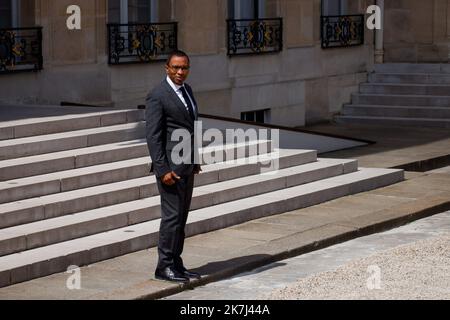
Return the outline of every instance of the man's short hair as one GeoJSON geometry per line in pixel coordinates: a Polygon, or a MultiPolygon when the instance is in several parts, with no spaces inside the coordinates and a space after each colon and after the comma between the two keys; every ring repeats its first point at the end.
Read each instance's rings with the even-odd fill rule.
{"type": "Polygon", "coordinates": [[[179,50],[175,50],[170,54],[169,55],[166,61],[166,65],[169,65],[172,58],[175,57],[185,57],[187,58],[189,63],[190,63],[190,60],[188,55],[183,51],[179,50]]]}

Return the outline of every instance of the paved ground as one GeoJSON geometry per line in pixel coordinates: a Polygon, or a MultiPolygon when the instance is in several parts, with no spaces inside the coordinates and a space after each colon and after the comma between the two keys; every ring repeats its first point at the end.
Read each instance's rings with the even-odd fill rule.
{"type": "MultiPolygon", "coordinates": [[[[406,223],[438,213],[450,210],[450,172],[445,169],[426,173],[406,172],[406,181],[391,186],[338,199],[315,206],[253,221],[186,239],[184,259],[187,265],[205,275],[201,281],[193,282],[190,288],[219,280],[278,261],[314,251],[366,235],[387,230],[406,223]]],[[[61,273],[0,289],[0,299],[117,299],[160,298],[178,293],[190,287],[153,280],[153,276],[156,260],[156,250],[152,248],[81,268],[78,273],[61,273]],[[81,289],[70,290],[67,285],[75,274],[80,275],[81,289]]],[[[383,128],[339,126],[330,126],[327,130],[334,130],[347,135],[350,130],[356,137],[379,141],[377,144],[351,150],[341,151],[330,156],[344,158],[357,158],[361,166],[390,167],[409,163],[413,161],[448,156],[450,148],[450,132],[437,129],[409,128],[383,128]]]]}
{"type": "Polygon", "coordinates": [[[440,167],[450,165],[450,130],[445,128],[405,127],[370,125],[339,125],[326,124],[310,126],[306,129],[313,131],[332,134],[338,134],[350,137],[357,137],[377,142],[373,145],[332,152],[320,156],[324,157],[339,158],[357,158],[361,167],[386,168],[395,168],[400,166],[404,169],[410,171],[415,171],[420,168],[424,168],[421,172],[431,170],[429,166],[438,165],[440,167]]]}
{"type": "Polygon", "coordinates": [[[287,299],[292,300],[303,299],[450,299],[450,210],[386,232],[363,237],[293,258],[280,261],[234,277],[230,279],[210,284],[166,298],[168,300],[208,300],[287,299]]]}

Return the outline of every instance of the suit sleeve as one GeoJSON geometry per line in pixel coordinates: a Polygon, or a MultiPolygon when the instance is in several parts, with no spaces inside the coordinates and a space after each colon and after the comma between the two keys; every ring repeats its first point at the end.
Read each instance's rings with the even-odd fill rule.
{"type": "Polygon", "coordinates": [[[149,95],[146,100],[146,138],[154,172],[157,178],[159,178],[172,171],[169,165],[166,153],[166,124],[164,112],[162,104],[159,98],[149,95]]]}

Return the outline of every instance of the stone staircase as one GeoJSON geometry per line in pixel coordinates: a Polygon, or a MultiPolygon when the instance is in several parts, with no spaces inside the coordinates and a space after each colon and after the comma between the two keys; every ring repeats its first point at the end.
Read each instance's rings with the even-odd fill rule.
{"type": "MultiPolygon", "coordinates": [[[[83,266],[157,245],[160,209],[155,177],[149,173],[150,160],[144,136],[144,112],[140,110],[123,110],[81,115],[74,115],[6,122],[0,123],[0,287],[6,286],[59,272],[65,272],[70,265],[83,266]]],[[[221,153],[224,159],[238,159],[203,165],[203,173],[196,178],[191,211],[186,230],[187,236],[208,232],[262,217],[310,206],[344,196],[377,188],[402,181],[404,177],[402,170],[358,168],[356,160],[319,159],[315,150],[274,150],[271,140],[255,140],[247,142],[203,147],[200,153],[206,156],[221,153]],[[278,170],[270,169],[270,162],[278,158],[278,170]]]]}
{"type": "Polygon", "coordinates": [[[335,117],[336,123],[351,124],[377,124],[407,126],[417,126],[450,128],[450,64],[412,64],[390,63],[375,65],[375,71],[368,76],[368,83],[360,84],[360,92],[352,95],[352,102],[343,106],[342,114],[335,117]]]}

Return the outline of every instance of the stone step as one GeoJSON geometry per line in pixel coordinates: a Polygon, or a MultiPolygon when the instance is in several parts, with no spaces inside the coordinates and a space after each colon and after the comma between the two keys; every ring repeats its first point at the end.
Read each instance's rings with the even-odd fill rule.
{"type": "Polygon", "coordinates": [[[427,106],[446,107],[450,107],[450,96],[438,96],[418,95],[414,95],[372,94],[366,94],[361,93],[357,94],[352,94],[352,104],[380,105],[418,106],[427,106]]]}
{"type": "Polygon", "coordinates": [[[392,117],[358,116],[349,116],[336,116],[335,121],[340,124],[369,124],[398,126],[423,127],[429,127],[450,128],[450,119],[441,119],[419,118],[408,118],[392,117]]]}
{"type": "Polygon", "coordinates": [[[436,74],[434,73],[450,74],[450,64],[416,63],[418,64],[412,63],[386,63],[382,64],[374,64],[374,71],[377,73],[419,73],[436,74]]]}
{"type": "MultiPolygon", "coordinates": [[[[160,196],[155,196],[148,198],[83,212],[75,214],[4,229],[0,231],[0,256],[14,253],[90,235],[160,218],[160,196]]],[[[262,173],[234,179],[196,187],[193,194],[191,210],[200,209],[257,195],[287,188],[357,171],[357,160],[320,159],[316,162],[300,165],[278,170],[270,173],[262,173]]]]}
{"type": "Polygon", "coordinates": [[[425,107],[403,106],[393,106],[371,105],[352,105],[348,104],[343,106],[342,115],[349,116],[363,116],[388,117],[413,118],[450,119],[450,108],[442,107],[425,107]]]}
{"type": "Polygon", "coordinates": [[[46,135],[6,140],[0,141],[0,160],[12,159],[61,151],[83,148],[117,142],[139,139],[145,137],[145,122],[137,122],[118,125],[73,131],[46,135]]]}
{"type": "Polygon", "coordinates": [[[360,93],[367,94],[383,94],[406,95],[421,95],[444,96],[450,96],[450,84],[389,84],[371,83],[366,84],[360,84],[360,93]]]}
{"type": "MultiPolygon", "coordinates": [[[[7,203],[0,204],[0,228],[8,227],[69,214],[139,199],[156,195],[157,193],[157,187],[155,183],[155,176],[148,176],[139,178],[116,182],[102,185],[59,193],[7,203]]],[[[201,175],[200,179],[204,179],[210,183],[214,182],[215,177],[219,178],[220,170],[220,166],[210,173],[201,175]]],[[[241,171],[238,166],[231,169],[221,168],[226,171],[228,176],[233,175],[228,171],[235,170],[237,174],[245,174],[241,172],[249,169],[244,167],[241,171]]],[[[242,147],[238,145],[235,149],[231,146],[225,146],[224,150],[234,150],[243,148],[253,152],[252,148],[246,148],[244,142],[242,147]]],[[[304,156],[305,161],[310,160],[314,161],[316,154],[315,150],[304,156]]],[[[237,164],[245,163],[246,159],[242,158],[236,161],[237,164]]],[[[257,154],[250,154],[246,153],[244,157],[249,157],[257,154]]],[[[227,166],[233,166],[228,163],[227,166]]]]}
{"type": "MultiPolygon", "coordinates": [[[[404,177],[402,170],[379,169],[362,169],[356,172],[267,193],[192,211],[189,216],[186,231],[187,237],[242,223],[246,221],[314,205],[340,197],[381,187],[401,181],[404,177]]],[[[9,255],[0,257],[0,287],[6,286],[59,272],[65,272],[70,265],[83,266],[107,259],[155,246],[158,240],[158,233],[160,221],[157,219],[146,222],[106,232],[9,255]]]]}
{"type": "Polygon", "coordinates": [[[450,84],[450,75],[444,74],[419,74],[383,73],[370,73],[368,76],[369,83],[388,83],[421,84],[450,84]]]}
{"type": "Polygon", "coordinates": [[[73,114],[61,116],[57,116],[36,118],[19,120],[0,122],[0,140],[12,139],[65,132],[93,128],[129,123],[141,121],[145,119],[145,110],[131,110],[106,111],[81,114],[73,114]]]}
{"type": "MultiPolygon", "coordinates": [[[[14,159],[0,161],[0,181],[4,181],[40,175],[55,172],[87,167],[96,165],[142,157],[149,156],[147,144],[145,139],[138,139],[140,140],[123,141],[110,144],[91,147],[64,151],[14,159]]],[[[251,142],[248,147],[252,146],[258,149],[264,150],[264,142],[251,142]]],[[[229,148],[227,152],[234,153],[229,148]]]]}
{"type": "Polygon", "coordinates": [[[39,175],[54,172],[80,168],[141,157],[145,156],[149,157],[148,147],[145,139],[139,139],[137,140],[123,141],[105,145],[76,149],[20,158],[0,161],[0,181],[9,180],[39,175]]]}
{"type": "MultiPolygon", "coordinates": [[[[149,175],[149,167],[151,163],[150,156],[144,157],[82,168],[63,171],[42,175],[11,180],[4,182],[0,182],[0,203],[5,203],[52,194],[106,184],[147,176],[149,175]]],[[[280,161],[293,158],[302,162],[301,156],[309,160],[316,161],[311,156],[311,151],[307,150],[279,150],[280,161]]],[[[251,163],[258,162],[258,159],[249,158],[247,162],[251,163]]],[[[259,151],[263,153],[262,145],[257,145],[259,151]]],[[[268,155],[275,157],[275,152],[268,155]]],[[[200,154],[206,153],[201,149],[200,154]]],[[[263,155],[254,157],[259,157],[263,158],[263,155]]],[[[249,167],[250,163],[245,166],[249,167]]]]}

